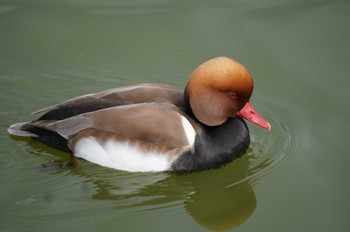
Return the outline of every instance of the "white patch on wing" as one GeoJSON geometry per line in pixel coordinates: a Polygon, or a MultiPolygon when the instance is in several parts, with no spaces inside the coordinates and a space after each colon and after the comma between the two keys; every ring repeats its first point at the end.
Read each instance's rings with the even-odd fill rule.
{"type": "Polygon", "coordinates": [[[186,135],[189,145],[191,146],[193,145],[195,141],[196,133],[193,127],[189,121],[183,116],[181,114],[181,119],[182,125],[186,135]]]}
{"type": "Polygon", "coordinates": [[[132,172],[140,172],[161,171],[165,171],[170,169],[171,163],[168,159],[167,155],[154,152],[142,152],[137,146],[129,146],[126,142],[122,142],[110,140],[102,145],[97,142],[93,137],[81,138],[75,145],[74,148],[74,155],[77,157],[82,158],[90,162],[95,163],[99,165],[111,168],[116,169],[132,172]]]}

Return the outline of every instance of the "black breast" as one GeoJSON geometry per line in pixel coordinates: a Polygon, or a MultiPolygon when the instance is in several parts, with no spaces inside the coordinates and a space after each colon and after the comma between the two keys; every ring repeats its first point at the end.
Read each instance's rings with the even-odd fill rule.
{"type": "Polygon", "coordinates": [[[172,165],[172,169],[176,171],[192,171],[212,168],[216,168],[228,163],[244,154],[249,146],[250,140],[249,131],[247,126],[243,119],[237,117],[233,118],[229,118],[223,125],[212,127],[203,126],[202,133],[196,136],[194,151],[188,151],[181,155],[172,165]]]}

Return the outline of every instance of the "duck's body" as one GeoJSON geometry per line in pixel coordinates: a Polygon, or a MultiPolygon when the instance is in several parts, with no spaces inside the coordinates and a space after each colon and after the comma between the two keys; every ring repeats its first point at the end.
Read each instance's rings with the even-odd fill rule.
{"type": "MultiPolygon", "coordinates": [[[[72,153],[72,155],[106,167],[129,171],[191,171],[218,167],[225,164],[242,155],[249,146],[249,132],[246,124],[242,118],[235,115],[241,113],[245,116],[242,109],[248,101],[252,90],[252,81],[248,80],[248,90],[231,88],[228,84],[223,83],[222,77],[208,85],[204,82],[212,77],[198,81],[198,74],[200,67],[192,75],[185,91],[170,86],[157,84],[146,84],[117,88],[72,99],[57,105],[40,110],[34,113],[46,113],[37,120],[30,122],[14,124],[8,130],[10,134],[31,137],[58,149],[72,153]],[[232,110],[228,112],[229,108],[224,105],[232,102],[232,110]],[[218,83],[223,86],[227,85],[227,89],[215,86],[218,83]],[[215,87],[221,90],[216,92],[215,87]],[[242,100],[238,101],[237,96],[242,100]]],[[[237,64],[232,59],[222,57],[206,62],[212,65],[220,58],[223,63],[237,64]]]]}

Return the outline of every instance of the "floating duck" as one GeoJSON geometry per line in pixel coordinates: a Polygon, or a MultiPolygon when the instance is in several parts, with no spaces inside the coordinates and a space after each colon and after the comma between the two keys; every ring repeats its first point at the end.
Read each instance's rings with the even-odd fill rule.
{"type": "Polygon", "coordinates": [[[163,84],[142,84],[111,89],[101,92],[84,95],[37,111],[32,114],[45,113],[35,121],[14,124],[7,130],[11,135],[29,137],[53,147],[70,153],[74,159],[81,158],[105,167],[134,172],[168,171],[187,172],[220,167],[243,155],[249,147],[250,139],[248,127],[243,119],[250,121],[268,130],[272,129],[270,124],[257,113],[249,102],[254,86],[252,77],[243,65],[230,58],[224,57],[218,57],[202,63],[191,75],[184,90],[163,84]]]}

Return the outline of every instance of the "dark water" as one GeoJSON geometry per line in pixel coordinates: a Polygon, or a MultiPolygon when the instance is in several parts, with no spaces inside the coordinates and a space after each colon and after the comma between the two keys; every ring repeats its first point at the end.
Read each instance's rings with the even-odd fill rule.
{"type": "Polygon", "coordinates": [[[1,231],[187,231],[226,230],[243,231],[349,231],[350,192],[348,143],[350,107],[349,103],[350,69],[350,1],[277,0],[263,1],[254,0],[236,1],[135,1],[1,0],[0,5],[0,137],[2,143],[0,168],[1,198],[0,227],[1,231]],[[191,71],[203,61],[219,55],[229,56],[238,60],[246,66],[255,79],[255,89],[252,101],[260,113],[271,122],[273,130],[269,133],[249,123],[252,139],[251,148],[245,156],[222,168],[182,176],[160,173],[129,173],[103,168],[87,162],[80,169],[47,167],[43,165],[70,160],[68,155],[31,140],[17,139],[6,134],[6,128],[12,123],[34,119],[30,112],[75,96],[133,83],[156,82],[183,87],[191,71]]]}

